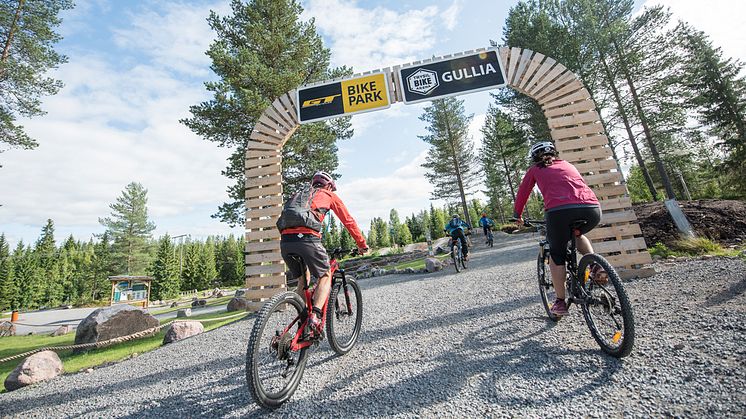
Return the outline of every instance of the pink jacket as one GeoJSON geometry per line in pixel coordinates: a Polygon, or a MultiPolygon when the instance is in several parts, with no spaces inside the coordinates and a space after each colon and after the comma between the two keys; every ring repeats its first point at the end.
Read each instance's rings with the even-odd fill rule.
{"type": "Polygon", "coordinates": [[[571,163],[557,158],[551,166],[545,167],[538,165],[531,166],[524,176],[517,193],[514,209],[514,214],[516,218],[522,213],[533,187],[537,185],[544,199],[544,207],[545,211],[561,206],[575,204],[599,205],[598,200],[593,191],[589,188],[576,168],[571,163]]]}

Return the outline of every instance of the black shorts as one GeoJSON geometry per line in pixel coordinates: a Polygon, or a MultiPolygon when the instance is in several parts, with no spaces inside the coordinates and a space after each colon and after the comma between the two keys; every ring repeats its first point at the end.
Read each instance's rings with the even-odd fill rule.
{"type": "Polygon", "coordinates": [[[576,221],[584,219],[587,223],[580,227],[581,234],[585,234],[597,226],[600,221],[601,215],[601,211],[599,206],[584,206],[582,207],[572,207],[553,210],[545,212],[545,216],[547,231],[547,239],[549,243],[551,256],[556,265],[565,265],[567,244],[571,238],[570,225],[576,221]]]}
{"type": "Polygon", "coordinates": [[[291,235],[282,235],[281,244],[281,254],[293,280],[305,274],[300,263],[294,258],[289,255],[296,255],[300,257],[310,272],[311,276],[317,279],[327,274],[330,268],[329,259],[328,255],[319,238],[306,235],[300,239],[295,234],[291,235]]]}

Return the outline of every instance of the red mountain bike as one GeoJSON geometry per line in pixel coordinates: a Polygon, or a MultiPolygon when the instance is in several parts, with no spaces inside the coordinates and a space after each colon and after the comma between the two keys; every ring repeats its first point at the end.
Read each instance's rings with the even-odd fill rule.
{"type": "MultiPolygon", "coordinates": [[[[288,291],[275,295],[263,305],[256,318],[248,344],[246,359],[246,371],[247,381],[254,399],[259,405],[270,408],[278,407],[292,397],[300,382],[306,365],[309,347],[316,345],[323,339],[323,332],[320,339],[308,339],[307,326],[308,315],[311,311],[315,287],[309,288],[307,280],[303,300],[297,293],[288,291]]],[[[353,278],[345,276],[344,269],[340,269],[337,259],[346,254],[357,254],[357,249],[351,250],[335,249],[330,256],[332,283],[330,295],[323,308],[322,323],[326,325],[326,330],[331,348],[339,355],[343,355],[350,351],[358,339],[361,327],[363,309],[361,289],[353,278]]],[[[302,271],[306,270],[302,260],[301,261],[302,271]]]]}

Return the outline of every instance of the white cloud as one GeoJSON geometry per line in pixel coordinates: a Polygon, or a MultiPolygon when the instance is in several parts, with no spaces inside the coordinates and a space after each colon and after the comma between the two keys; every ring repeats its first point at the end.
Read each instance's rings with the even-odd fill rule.
{"type": "Polygon", "coordinates": [[[447,29],[451,30],[455,29],[458,22],[458,16],[461,11],[462,7],[462,0],[456,0],[440,15],[447,29]]]}
{"type": "Polygon", "coordinates": [[[383,68],[423,58],[422,54],[435,46],[437,39],[435,28],[439,11],[438,6],[428,6],[421,9],[409,10],[401,13],[382,7],[367,9],[357,6],[357,1],[325,0],[309,0],[302,18],[314,17],[318,29],[330,39],[333,66],[345,65],[353,67],[356,73],[383,68]]]}

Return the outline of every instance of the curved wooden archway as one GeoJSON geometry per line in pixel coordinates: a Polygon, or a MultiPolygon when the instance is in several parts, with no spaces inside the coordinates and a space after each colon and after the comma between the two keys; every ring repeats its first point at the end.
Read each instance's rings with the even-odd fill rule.
{"type": "MultiPolygon", "coordinates": [[[[649,275],[653,271],[640,266],[652,262],[643,237],[618,165],[611,157],[612,151],[594,102],[580,79],[563,65],[551,58],[527,49],[500,47],[499,52],[505,71],[507,85],[537,101],[541,106],[547,119],[553,141],[564,159],[574,164],[599,198],[603,213],[601,224],[588,235],[594,241],[594,250],[604,255],[624,276],[649,275]]],[[[279,244],[280,236],[275,226],[282,207],[281,149],[299,126],[293,92],[288,92],[273,102],[258,120],[249,139],[246,155],[246,254],[245,258],[247,298],[256,301],[268,298],[284,289],[286,282],[279,244]]],[[[401,101],[397,80],[398,72],[395,68],[382,70],[389,73],[391,102],[401,101]]],[[[450,58],[482,51],[476,50],[439,58],[450,58]]],[[[435,59],[415,63],[426,63],[435,59]]]]}

